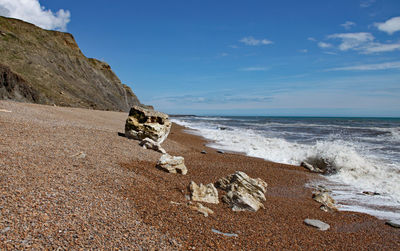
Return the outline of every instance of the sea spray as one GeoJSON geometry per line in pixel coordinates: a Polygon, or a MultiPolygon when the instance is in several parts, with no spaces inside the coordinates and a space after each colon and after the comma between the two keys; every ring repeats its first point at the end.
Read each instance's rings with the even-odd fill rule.
{"type": "Polygon", "coordinates": [[[400,120],[389,120],[371,119],[365,120],[341,118],[311,118],[276,118],[254,117],[193,117],[191,118],[174,118],[174,122],[195,130],[193,132],[211,140],[210,146],[221,149],[243,153],[250,156],[263,158],[270,161],[296,165],[307,159],[322,160],[333,170],[326,178],[325,184],[332,189],[335,199],[343,204],[341,210],[351,210],[365,212],[380,217],[400,220],[400,141],[398,140],[400,124],[400,120]],[[371,191],[380,194],[376,196],[368,196],[362,191],[371,191]]]}

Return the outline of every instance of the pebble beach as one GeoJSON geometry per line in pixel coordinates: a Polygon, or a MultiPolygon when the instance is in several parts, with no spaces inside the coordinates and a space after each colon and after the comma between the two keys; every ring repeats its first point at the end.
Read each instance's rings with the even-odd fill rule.
{"type": "Polygon", "coordinates": [[[183,156],[189,172],[185,175],[167,173],[155,168],[160,153],[140,147],[137,141],[122,137],[127,113],[92,110],[0,101],[0,250],[27,249],[116,249],[139,250],[346,250],[400,250],[400,229],[389,226],[383,221],[369,215],[352,212],[324,212],[319,209],[320,204],[312,199],[312,190],[303,185],[320,176],[309,172],[302,167],[275,163],[230,152],[219,153],[217,149],[209,148],[205,139],[188,133],[184,127],[174,124],[168,138],[162,145],[170,155],[183,156]],[[235,212],[220,200],[220,204],[203,204],[215,212],[207,217],[191,209],[188,198],[190,194],[188,188],[190,181],[206,184],[211,183],[236,171],[243,171],[251,177],[260,178],[268,183],[265,208],[255,212],[235,212]],[[327,231],[321,231],[303,223],[306,218],[319,220],[331,225],[327,231]]]}

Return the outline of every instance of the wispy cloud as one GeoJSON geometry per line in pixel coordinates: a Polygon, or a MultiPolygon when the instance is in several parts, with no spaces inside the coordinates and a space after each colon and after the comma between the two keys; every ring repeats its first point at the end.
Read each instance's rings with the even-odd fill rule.
{"type": "Polygon", "coordinates": [[[338,49],[342,51],[346,51],[351,50],[358,51],[363,54],[369,54],[376,53],[389,52],[393,51],[400,50],[400,42],[394,43],[386,43],[388,44],[377,42],[376,43],[375,38],[371,33],[365,32],[360,32],[358,33],[343,33],[333,34],[328,36],[329,39],[340,39],[341,43],[338,45],[338,49]]]}
{"type": "Polygon", "coordinates": [[[368,42],[370,42],[374,40],[374,36],[370,33],[364,32],[360,32],[358,33],[341,33],[333,34],[328,36],[329,39],[341,39],[341,44],[339,45],[339,49],[343,51],[349,50],[352,49],[356,49],[368,42]]]}
{"type": "Polygon", "coordinates": [[[233,49],[237,49],[240,47],[236,45],[230,45],[228,47],[233,49]]]}
{"type": "Polygon", "coordinates": [[[241,71],[266,71],[270,69],[266,67],[246,67],[248,68],[244,68],[238,69],[241,71]]]}
{"type": "Polygon", "coordinates": [[[267,39],[255,39],[254,37],[250,36],[249,37],[245,37],[238,41],[240,42],[250,46],[254,46],[265,45],[272,44],[273,42],[267,39]]]}
{"type": "Polygon", "coordinates": [[[382,23],[375,23],[374,26],[375,26],[380,30],[385,32],[391,35],[396,32],[399,31],[400,31],[400,17],[394,17],[382,23]]]}
{"type": "Polygon", "coordinates": [[[376,0],[362,0],[360,3],[360,7],[365,8],[370,7],[374,2],[375,4],[376,0]]]}
{"type": "Polygon", "coordinates": [[[224,52],[219,54],[218,53],[218,57],[225,57],[229,56],[229,54],[224,52]]]}
{"type": "Polygon", "coordinates": [[[352,27],[356,25],[356,23],[349,21],[347,21],[344,23],[340,25],[346,29],[346,30],[350,30],[352,27]]]}
{"type": "Polygon", "coordinates": [[[400,50],[400,43],[387,44],[375,43],[371,43],[369,44],[363,48],[363,53],[367,54],[385,52],[392,52],[390,51],[400,50]]]}
{"type": "Polygon", "coordinates": [[[20,19],[38,26],[45,29],[51,29],[65,31],[70,20],[70,11],[61,9],[54,13],[50,10],[46,10],[45,7],[40,5],[39,0],[0,0],[0,15],[3,16],[20,19]]]}
{"type": "Polygon", "coordinates": [[[303,49],[299,50],[299,52],[304,53],[308,53],[308,49],[303,49]]]}
{"type": "Polygon", "coordinates": [[[328,48],[332,47],[332,44],[323,42],[318,42],[318,46],[321,48],[328,48]]]}
{"type": "Polygon", "coordinates": [[[307,40],[315,42],[318,41],[313,37],[308,37],[307,40]]]}
{"type": "Polygon", "coordinates": [[[329,69],[326,71],[368,71],[381,70],[396,69],[400,69],[400,61],[395,61],[397,62],[388,62],[376,64],[368,64],[358,65],[346,67],[341,67],[329,69]]]}

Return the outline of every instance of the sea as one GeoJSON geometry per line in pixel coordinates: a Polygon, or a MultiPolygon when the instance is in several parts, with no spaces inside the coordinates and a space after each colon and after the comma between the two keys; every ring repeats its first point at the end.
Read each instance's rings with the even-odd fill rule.
{"type": "Polygon", "coordinates": [[[361,118],[339,117],[304,117],[222,116],[173,116],[172,121],[187,128],[191,133],[199,135],[209,140],[208,146],[221,150],[237,152],[275,162],[296,165],[300,165],[302,161],[320,160],[327,164],[333,171],[326,175],[317,174],[323,177],[310,182],[306,186],[314,188],[322,186],[330,190],[340,210],[361,212],[369,214],[381,219],[390,220],[400,223],[400,118],[361,118]]]}

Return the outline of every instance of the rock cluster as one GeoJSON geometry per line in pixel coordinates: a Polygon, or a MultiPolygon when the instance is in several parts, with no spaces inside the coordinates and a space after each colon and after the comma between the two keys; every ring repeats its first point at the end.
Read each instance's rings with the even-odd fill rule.
{"type": "Polygon", "coordinates": [[[189,185],[189,189],[191,193],[191,198],[193,201],[204,202],[208,203],[217,204],[219,203],[218,196],[218,192],[217,190],[212,183],[205,185],[202,184],[198,185],[193,181],[191,181],[189,185]]]}
{"type": "Polygon", "coordinates": [[[267,188],[267,183],[259,178],[255,179],[251,178],[243,172],[238,171],[233,174],[221,179],[216,182],[216,186],[221,189],[227,192],[223,197],[223,201],[231,206],[233,211],[252,211],[254,212],[264,207],[262,202],[266,200],[264,193],[266,192],[267,188]]]}
{"type": "Polygon", "coordinates": [[[158,161],[156,166],[161,169],[167,172],[172,173],[179,173],[185,175],[187,174],[187,168],[184,163],[184,158],[179,156],[172,156],[168,154],[163,154],[158,161]]]}
{"type": "Polygon", "coordinates": [[[148,138],[160,144],[166,139],[170,131],[172,125],[169,119],[167,114],[150,109],[139,106],[133,106],[130,110],[128,118],[125,125],[125,133],[126,137],[141,140],[148,138]]]}

